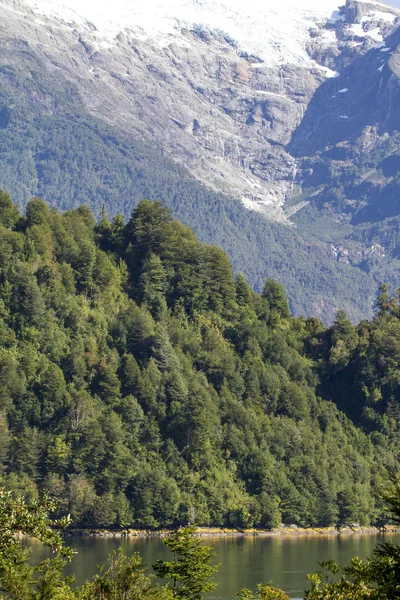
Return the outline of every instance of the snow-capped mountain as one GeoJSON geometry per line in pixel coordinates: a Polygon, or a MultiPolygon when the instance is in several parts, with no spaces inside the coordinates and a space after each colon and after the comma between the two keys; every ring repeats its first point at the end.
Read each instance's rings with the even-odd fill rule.
{"type": "Polygon", "coordinates": [[[193,174],[208,186],[241,199],[246,206],[279,220],[285,220],[284,204],[297,190],[299,164],[285,149],[316,89],[328,78],[333,77],[351,58],[382,42],[383,36],[391,30],[400,12],[382,3],[348,0],[345,8],[336,0],[283,0],[279,2],[216,2],[212,0],[149,1],[138,4],[117,0],[113,3],[71,0],[4,0],[0,7],[3,20],[40,55],[49,70],[60,69],[63,77],[78,85],[83,102],[88,110],[118,127],[159,143],[173,159],[188,167],[193,174]]]}
{"type": "Polygon", "coordinates": [[[106,40],[112,44],[118,34],[128,31],[136,37],[143,40],[150,40],[166,48],[171,42],[187,44],[187,40],[181,32],[182,28],[207,30],[220,33],[235,42],[242,51],[259,56],[268,67],[284,64],[313,64],[306,49],[310,36],[310,29],[317,29],[320,23],[331,18],[335,19],[339,14],[340,0],[282,0],[278,2],[271,0],[263,2],[256,0],[228,0],[224,2],[219,0],[151,0],[147,2],[132,2],[128,0],[117,0],[113,2],[86,0],[26,0],[36,13],[61,19],[65,23],[77,25],[82,28],[89,28],[93,33],[93,26],[99,40],[106,40]]]}
{"type": "Polygon", "coordinates": [[[244,205],[279,220],[286,220],[284,208],[288,198],[299,192],[299,164],[286,148],[316,89],[328,78],[333,78],[355,57],[382,43],[383,38],[394,26],[400,11],[376,1],[348,0],[346,7],[340,6],[340,0],[283,0],[279,2],[194,0],[150,0],[146,2],[77,0],[3,0],[0,9],[3,25],[4,49],[9,43],[10,31],[30,46],[50,72],[58,69],[62,77],[77,85],[84,105],[93,114],[105,119],[117,127],[162,145],[169,156],[187,167],[201,181],[212,188],[242,199],[244,205]]]}

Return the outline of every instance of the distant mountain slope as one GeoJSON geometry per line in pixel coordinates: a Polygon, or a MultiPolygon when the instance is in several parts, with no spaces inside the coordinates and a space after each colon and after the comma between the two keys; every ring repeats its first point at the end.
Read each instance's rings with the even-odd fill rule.
{"type": "MultiPolygon", "coordinates": [[[[342,185],[357,186],[356,146],[350,150],[353,168],[333,154],[343,152],[338,141],[332,151],[324,147],[325,128],[340,138],[340,108],[335,108],[333,121],[325,95],[342,89],[345,74],[363,63],[371,84],[385,77],[370,60],[370,56],[390,57],[379,40],[393,30],[398,11],[380,3],[348,1],[344,10],[335,5],[313,14],[313,3],[299,4],[288,21],[286,4],[274,17],[280,27],[301,26],[302,36],[294,54],[288,51],[289,35],[271,56],[274,38],[266,38],[258,56],[244,52],[249,22],[236,32],[238,41],[209,23],[189,29],[171,15],[173,27],[160,37],[140,29],[125,30],[110,41],[110,34],[94,22],[64,14],[64,21],[57,14],[61,3],[41,4],[6,0],[1,4],[0,125],[0,186],[6,189],[21,206],[34,194],[63,209],[88,203],[98,216],[104,202],[111,216],[119,212],[129,215],[132,207],[144,196],[161,199],[204,240],[222,245],[229,253],[237,270],[242,270],[258,290],[269,275],[283,281],[295,313],[316,314],[329,321],[341,306],[355,319],[370,315],[378,284],[385,279],[398,288],[396,183],[389,174],[384,192],[374,204],[381,207],[383,195],[389,208],[371,228],[368,218],[359,223],[362,205],[349,216],[342,206],[342,185]],[[277,222],[296,222],[297,228],[268,222],[260,213],[277,222]]],[[[390,159],[386,150],[379,156],[386,174],[396,168],[395,151],[390,159]]],[[[396,122],[383,140],[389,149],[397,149],[396,122]]],[[[362,102],[350,89],[334,102],[362,102]]],[[[375,152],[372,148],[368,159],[373,180],[375,152]]],[[[369,182],[362,201],[368,207],[369,182]]],[[[87,3],[78,7],[93,10],[87,3]]]]}
{"type": "MultiPolygon", "coordinates": [[[[315,230],[317,223],[327,238],[332,229],[337,231],[338,223],[351,225],[346,237],[348,244],[361,242],[378,259],[385,256],[399,257],[400,252],[399,221],[400,209],[400,181],[399,177],[400,159],[400,62],[400,28],[396,28],[391,35],[364,54],[351,61],[334,80],[327,81],[316,91],[299,126],[292,137],[288,150],[299,161],[299,176],[302,180],[302,190],[298,198],[291,198],[294,212],[298,201],[300,206],[309,205],[293,218],[300,228],[315,230]]],[[[359,253],[359,265],[365,258],[365,253],[359,253]]],[[[348,257],[353,252],[348,249],[348,257]]]]}
{"type": "Polygon", "coordinates": [[[304,240],[297,231],[284,225],[273,224],[246,209],[241,203],[207,189],[189,175],[186,170],[162,156],[160,151],[132,138],[127,138],[99,119],[95,119],[65,98],[74,94],[59,89],[51,96],[39,78],[25,80],[24,75],[4,68],[0,78],[3,84],[0,93],[2,104],[0,138],[1,185],[15,195],[22,207],[32,195],[38,195],[63,210],[87,203],[99,217],[104,203],[110,216],[119,213],[129,216],[134,206],[144,197],[160,199],[197,232],[204,241],[219,244],[228,251],[237,270],[243,271],[255,288],[261,290],[267,277],[273,276],[283,282],[295,313],[312,314],[313,310],[329,319],[332,315],[332,306],[344,306],[354,318],[368,312],[375,285],[372,277],[347,265],[336,265],[318,240],[304,240]],[[32,105],[26,96],[43,96],[43,102],[32,105]],[[8,88],[7,80],[18,81],[19,92],[8,88]],[[332,290],[329,301],[324,304],[321,300],[328,289],[332,290]]]}
{"type": "MultiPolygon", "coordinates": [[[[2,44],[4,55],[14,65],[19,58],[8,54],[18,39],[34,53],[46,74],[57,74],[76,86],[84,107],[90,113],[129,133],[161,146],[172,159],[186,166],[195,177],[212,188],[242,200],[248,208],[261,212],[274,220],[286,221],[285,203],[301,189],[300,166],[287,147],[315,92],[322,84],[382,40],[394,27],[400,11],[381,3],[349,0],[344,8],[337,0],[318,2],[312,0],[268,2],[256,11],[253,0],[249,3],[197,2],[184,0],[178,5],[166,1],[132,6],[123,0],[99,7],[89,0],[6,1],[0,8],[3,18],[9,25],[3,32],[2,44]]],[[[25,53],[19,59],[23,68],[25,53]]]]}

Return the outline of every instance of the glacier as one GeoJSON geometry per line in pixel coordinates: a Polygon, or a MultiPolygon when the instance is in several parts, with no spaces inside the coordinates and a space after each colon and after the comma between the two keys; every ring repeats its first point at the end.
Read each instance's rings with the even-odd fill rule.
{"type": "Polygon", "coordinates": [[[120,32],[130,32],[132,36],[164,46],[168,45],[171,41],[187,43],[181,33],[182,29],[198,29],[217,31],[230,39],[240,50],[261,58],[267,66],[274,67],[285,64],[293,64],[313,67],[313,63],[305,50],[310,38],[310,29],[316,28],[321,21],[327,21],[335,14],[340,14],[340,8],[343,4],[343,0],[268,0],[257,0],[228,0],[149,0],[142,2],[127,0],[115,0],[111,3],[107,0],[24,0],[38,14],[63,20],[67,26],[89,29],[101,39],[112,41],[120,32]]]}

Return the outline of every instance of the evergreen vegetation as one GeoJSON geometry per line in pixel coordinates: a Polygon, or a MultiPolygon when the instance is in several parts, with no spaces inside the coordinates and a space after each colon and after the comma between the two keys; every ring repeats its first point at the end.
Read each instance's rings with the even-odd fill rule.
{"type": "Polygon", "coordinates": [[[203,594],[214,590],[218,586],[212,579],[212,575],[218,570],[218,566],[210,566],[211,557],[215,556],[210,547],[204,546],[200,540],[193,537],[196,531],[196,526],[179,529],[168,538],[164,540],[164,544],[169,547],[174,556],[174,561],[165,561],[159,560],[152,566],[155,572],[161,579],[168,578],[173,580],[172,589],[174,597],[183,600],[201,600],[203,594]]]}
{"type": "Polygon", "coordinates": [[[82,527],[166,527],[183,524],[275,527],[281,522],[301,525],[382,524],[386,517],[381,502],[374,499],[375,489],[399,468],[399,399],[400,324],[398,303],[383,289],[379,298],[379,313],[372,321],[353,326],[342,311],[328,330],[316,319],[292,318],[281,284],[268,280],[261,295],[254,292],[241,274],[235,277],[226,254],[218,248],[201,243],[189,228],[174,219],[159,202],[141,201],[126,224],[120,215],[109,221],[104,211],[99,225],[85,205],[61,214],[38,199],[30,200],[22,217],[5,192],[0,197],[0,464],[2,485],[17,495],[23,492],[28,502],[36,501],[40,491],[47,491],[58,500],[60,514],[70,513],[74,525],[82,527]]]}
{"type": "Polygon", "coordinates": [[[27,504],[19,497],[13,499],[10,494],[0,490],[0,585],[1,599],[18,600],[173,600],[173,591],[167,586],[161,588],[153,584],[152,579],[142,566],[140,556],[135,554],[128,558],[120,551],[110,554],[108,564],[99,568],[99,573],[80,588],[74,586],[74,577],[65,577],[63,573],[64,565],[73,558],[73,551],[65,545],[60,531],[68,525],[69,519],[65,518],[56,522],[51,515],[55,508],[54,501],[47,499],[27,504]],[[55,556],[41,561],[37,566],[32,566],[29,561],[29,553],[21,540],[20,533],[36,539],[51,550],[55,556]]]}

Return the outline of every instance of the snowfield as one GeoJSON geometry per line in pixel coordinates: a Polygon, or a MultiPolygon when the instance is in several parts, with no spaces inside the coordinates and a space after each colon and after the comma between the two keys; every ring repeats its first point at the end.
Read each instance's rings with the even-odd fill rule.
{"type": "Polygon", "coordinates": [[[131,30],[133,35],[142,39],[149,39],[162,46],[169,44],[173,35],[174,41],[184,40],[181,32],[181,28],[195,28],[218,31],[232,39],[242,51],[259,56],[270,67],[282,64],[313,65],[305,49],[310,37],[309,31],[320,23],[338,17],[343,0],[257,0],[174,0],[112,0],[23,0],[39,14],[59,18],[74,27],[94,28],[99,38],[111,41],[121,32],[131,30]]]}

